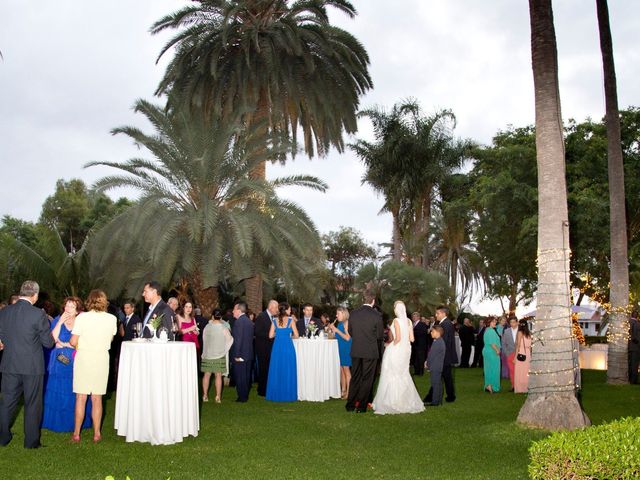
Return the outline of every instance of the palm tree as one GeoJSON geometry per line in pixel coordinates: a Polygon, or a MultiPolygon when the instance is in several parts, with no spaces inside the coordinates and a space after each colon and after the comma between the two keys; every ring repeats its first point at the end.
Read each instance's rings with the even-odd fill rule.
{"type": "Polygon", "coordinates": [[[575,429],[590,424],[576,397],[576,367],[574,363],[570,296],[569,263],[570,259],[568,217],[563,131],[559,95],[557,53],[551,0],[529,0],[530,12],[532,59],[535,95],[537,164],[538,168],[538,279],[537,314],[533,327],[533,349],[529,382],[529,395],[518,416],[518,422],[547,429],[575,429]]]}
{"type": "MultiPolygon", "coordinates": [[[[249,124],[259,124],[271,134],[291,138],[296,145],[298,127],[302,130],[304,149],[310,157],[316,152],[323,156],[332,145],[340,151],[344,150],[343,131],[354,133],[357,129],[356,114],[360,96],[373,86],[368,71],[369,59],[365,49],[350,33],[329,24],[328,7],[333,7],[353,18],[357,12],[350,2],[343,0],[304,0],[293,2],[282,0],[198,0],[194,3],[157,21],[150,30],[155,34],[171,29],[182,29],[162,49],[159,58],[175,46],[175,53],[156,92],[169,95],[171,105],[184,102],[194,108],[223,117],[243,112],[243,121],[249,124]]],[[[261,309],[262,280],[259,275],[247,281],[249,305],[252,309],[261,309]]],[[[253,174],[258,178],[265,178],[265,162],[256,165],[253,174]]]]}
{"type": "Polygon", "coordinates": [[[246,112],[245,121],[268,119],[267,125],[274,133],[291,134],[295,142],[298,126],[302,131],[305,151],[312,157],[316,150],[322,156],[333,145],[340,151],[344,150],[343,131],[353,133],[357,130],[356,115],[360,96],[373,86],[367,70],[369,59],[365,49],[351,34],[330,24],[327,7],[333,7],[353,18],[357,11],[347,0],[304,0],[293,2],[285,0],[197,0],[195,5],[188,6],[157,21],[150,30],[156,34],[168,29],[183,29],[161,50],[160,57],[173,47],[177,50],[157,90],[156,94],[171,94],[195,107],[224,116],[241,111],[246,112]]]}
{"type": "Polygon", "coordinates": [[[629,296],[629,279],[627,241],[627,226],[625,210],[625,194],[623,158],[621,142],[621,132],[614,59],[607,0],[596,0],[600,42],[603,60],[605,101],[606,105],[606,122],[608,146],[608,166],[610,209],[610,244],[611,248],[610,269],[610,297],[611,307],[608,340],[608,369],[607,374],[608,384],[628,384],[627,339],[629,328],[628,312],[629,296]]]}
{"type": "Polygon", "coordinates": [[[68,253],[59,233],[55,228],[43,227],[38,248],[33,248],[9,234],[0,234],[0,246],[10,257],[24,277],[37,279],[43,291],[47,291],[54,299],[61,301],[66,296],[83,296],[88,293],[92,286],[97,285],[95,271],[91,263],[91,235],[87,236],[81,247],[72,253],[68,253]]]}
{"type": "MultiPolygon", "coordinates": [[[[363,110],[359,115],[369,117],[373,124],[376,143],[359,140],[350,146],[362,160],[367,168],[364,180],[386,196],[385,209],[391,212],[394,218],[394,252],[401,252],[401,245],[411,245],[412,252],[405,251],[405,261],[429,268],[428,237],[432,206],[440,183],[456,168],[462,164],[466,152],[470,143],[453,139],[452,130],[455,125],[455,116],[446,109],[429,116],[422,116],[418,103],[413,100],[407,100],[395,105],[389,113],[379,107],[363,110]]],[[[400,260],[400,253],[394,253],[394,260],[400,260]]]]}
{"type": "Polygon", "coordinates": [[[482,260],[478,253],[473,247],[470,237],[469,219],[463,209],[450,205],[444,205],[436,209],[432,219],[430,252],[432,256],[431,263],[434,268],[443,272],[449,280],[449,284],[458,304],[462,305],[465,299],[472,295],[476,289],[482,285],[483,278],[482,260]]]}
{"type": "Polygon", "coordinates": [[[238,283],[268,270],[285,277],[315,269],[317,263],[322,263],[322,249],[319,236],[312,222],[300,207],[277,196],[276,189],[283,186],[302,186],[324,191],[327,186],[313,176],[293,176],[268,181],[251,177],[250,173],[258,163],[263,162],[267,153],[276,154],[285,150],[287,146],[270,144],[260,129],[248,131],[227,120],[214,121],[200,113],[184,110],[168,111],[141,99],[135,106],[152,124],[157,132],[147,135],[133,126],[114,129],[113,134],[125,134],[154,155],[154,160],[135,158],[123,163],[93,162],[87,165],[104,165],[120,169],[125,174],[105,177],[94,186],[99,192],[119,187],[131,187],[142,193],[138,203],[101,230],[100,245],[104,251],[103,262],[106,266],[122,265],[132,261],[143,268],[134,268],[130,275],[138,289],[143,279],[154,275],[166,284],[172,280],[187,279],[196,300],[208,315],[217,302],[217,284],[227,277],[238,283]]]}

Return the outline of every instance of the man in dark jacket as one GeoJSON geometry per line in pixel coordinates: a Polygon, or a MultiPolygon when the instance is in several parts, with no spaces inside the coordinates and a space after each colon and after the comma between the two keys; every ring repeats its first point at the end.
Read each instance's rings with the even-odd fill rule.
{"type": "Polygon", "coordinates": [[[0,348],[4,351],[1,365],[3,401],[0,405],[0,446],[6,446],[12,439],[11,425],[20,397],[24,395],[24,448],[40,448],[40,427],[43,410],[43,393],[44,361],[43,348],[53,348],[54,340],[50,332],[50,326],[46,312],[33,306],[39,296],[39,285],[33,281],[27,281],[22,284],[19,300],[14,304],[0,310],[0,348]]]}
{"type": "Polygon", "coordinates": [[[463,324],[460,328],[459,332],[459,336],[461,344],[461,356],[460,367],[465,368],[469,368],[469,362],[471,351],[475,341],[475,332],[473,327],[469,318],[464,318],[463,324]]]}
{"type": "Polygon", "coordinates": [[[348,332],[352,339],[351,351],[352,363],[352,376],[349,387],[349,396],[345,407],[347,411],[366,412],[369,398],[371,393],[376,371],[377,362],[380,357],[380,346],[382,342],[384,328],[381,314],[373,308],[376,296],[369,292],[364,292],[364,305],[354,310],[349,317],[348,332]]]}
{"type": "MultiPolygon", "coordinates": [[[[449,318],[449,309],[445,306],[439,306],[436,310],[436,319],[442,327],[444,331],[443,337],[446,349],[442,373],[442,377],[444,381],[446,394],[445,401],[450,403],[456,400],[452,369],[454,365],[458,363],[458,358],[455,345],[455,332],[453,324],[449,318]]],[[[433,404],[433,389],[430,389],[428,393],[423,400],[427,404],[433,404]]]]}

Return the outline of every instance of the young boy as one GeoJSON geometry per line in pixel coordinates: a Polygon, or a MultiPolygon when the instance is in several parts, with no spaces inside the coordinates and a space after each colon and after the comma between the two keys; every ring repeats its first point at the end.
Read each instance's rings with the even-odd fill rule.
{"type": "Polygon", "coordinates": [[[432,403],[425,403],[425,406],[437,406],[441,405],[443,392],[442,385],[442,373],[446,348],[445,343],[442,337],[444,333],[443,327],[439,325],[435,325],[431,330],[431,336],[433,340],[427,359],[427,366],[430,372],[432,392],[432,403]]]}

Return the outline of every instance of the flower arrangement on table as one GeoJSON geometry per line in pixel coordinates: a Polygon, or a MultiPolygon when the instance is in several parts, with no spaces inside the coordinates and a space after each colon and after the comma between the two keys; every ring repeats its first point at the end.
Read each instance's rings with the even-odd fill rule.
{"type": "Polygon", "coordinates": [[[318,327],[317,326],[315,323],[309,323],[307,326],[307,338],[310,338],[315,335],[318,327]]]}
{"type": "Polygon", "coordinates": [[[149,322],[154,330],[158,330],[162,325],[164,314],[156,315],[155,313],[150,320],[149,322]]]}

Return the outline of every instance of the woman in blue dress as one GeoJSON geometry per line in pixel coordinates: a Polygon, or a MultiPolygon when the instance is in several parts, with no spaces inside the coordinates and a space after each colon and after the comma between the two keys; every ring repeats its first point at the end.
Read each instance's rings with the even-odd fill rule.
{"type": "MultiPolygon", "coordinates": [[[[76,297],[67,297],[64,302],[64,312],[53,320],[51,327],[56,346],[51,350],[47,369],[48,375],[46,383],[44,399],[43,428],[58,432],[72,432],[74,428],[75,401],[76,396],[73,392],[73,381],[74,351],[69,342],[76,317],[82,310],[82,301],[76,297]]],[[[91,403],[87,402],[85,420],[81,428],[89,428],[91,424],[91,403]]]]}
{"type": "Polygon", "coordinates": [[[348,394],[349,385],[351,378],[351,374],[350,370],[351,364],[351,345],[352,341],[348,331],[348,325],[349,313],[346,307],[337,307],[336,316],[339,325],[332,324],[331,329],[335,335],[338,342],[341,375],[340,379],[342,399],[348,399],[348,394]]]}
{"type": "Polygon", "coordinates": [[[490,393],[496,393],[500,391],[500,352],[501,341],[496,329],[496,321],[495,317],[489,317],[485,322],[486,327],[484,335],[483,359],[484,377],[484,390],[490,393]]]}
{"type": "Polygon", "coordinates": [[[297,401],[297,374],[296,355],[293,343],[293,339],[298,337],[297,327],[290,316],[290,306],[286,303],[280,303],[277,319],[273,321],[270,329],[269,338],[275,338],[272,349],[266,391],[266,400],[277,402],[290,402],[297,401]]]}

